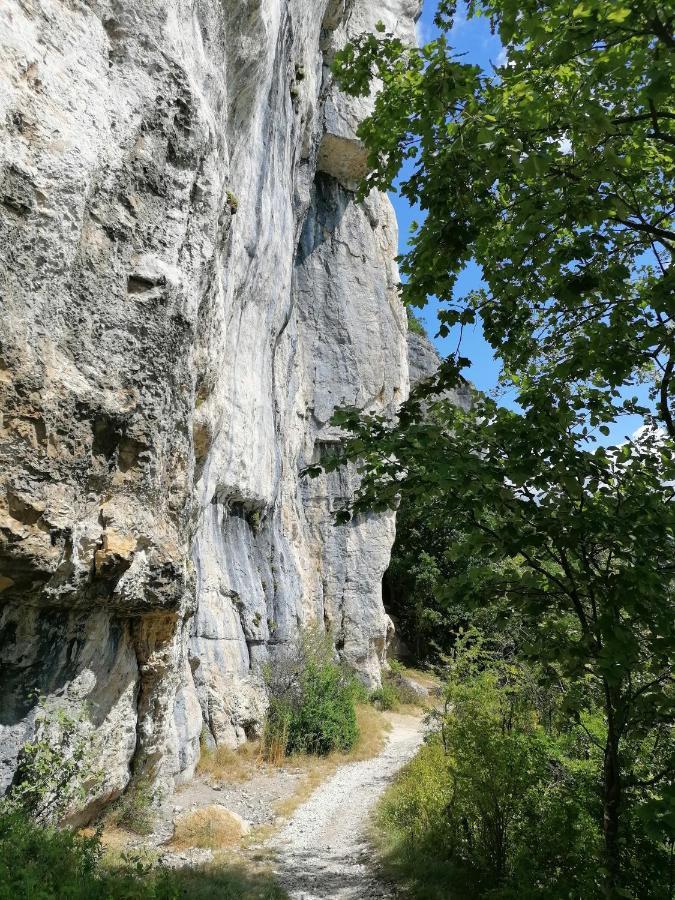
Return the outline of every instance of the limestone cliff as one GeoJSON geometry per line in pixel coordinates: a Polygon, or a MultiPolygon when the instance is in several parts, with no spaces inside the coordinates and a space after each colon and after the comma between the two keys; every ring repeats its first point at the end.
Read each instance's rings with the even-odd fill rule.
{"type": "Polygon", "coordinates": [[[0,8],[0,620],[0,779],[10,782],[20,746],[32,734],[36,691],[55,702],[82,709],[105,777],[90,799],[91,812],[120,793],[134,774],[171,782],[189,776],[199,755],[199,737],[235,745],[257,730],[265,707],[259,665],[308,620],[321,619],[334,630],[339,654],[375,684],[389,625],[381,602],[381,582],[393,538],[393,519],[374,516],[347,527],[333,528],[330,510],[353,487],[351,472],[307,482],[299,472],[340,437],[328,422],[337,404],[389,410],[407,393],[406,322],[396,293],[396,224],[387,198],[376,193],[358,205],[352,192],[366,161],[353,129],[366,110],[332,86],[329,65],[336,48],[380,19],[410,40],[419,0],[77,0],[6,0],[0,8]]]}

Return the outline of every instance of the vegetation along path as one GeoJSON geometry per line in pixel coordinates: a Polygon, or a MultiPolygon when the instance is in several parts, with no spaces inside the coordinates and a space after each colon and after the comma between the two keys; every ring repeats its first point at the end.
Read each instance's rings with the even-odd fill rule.
{"type": "Polygon", "coordinates": [[[370,864],[372,853],[367,840],[367,830],[370,814],[378,799],[399,769],[415,754],[423,740],[423,726],[420,718],[407,715],[391,715],[392,727],[386,747],[379,755],[371,759],[343,766],[302,805],[274,839],[274,847],[277,853],[276,875],[293,900],[355,900],[389,898],[396,896],[395,890],[381,882],[370,864]]]}

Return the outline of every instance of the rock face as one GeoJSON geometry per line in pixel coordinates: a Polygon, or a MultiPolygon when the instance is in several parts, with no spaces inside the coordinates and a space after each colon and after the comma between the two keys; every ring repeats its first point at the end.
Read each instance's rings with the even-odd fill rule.
{"type": "MultiPolygon", "coordinates": [[[[436,373],[441,363],[441,357],[434,346],[426,335],[410,331],[407,338],[408,352],[409,384],[413,387],[436,373]]],[[[473,387],[467,382],[464,386],[444,391],[442,396],[452,401],[455,405],[467,410],[471,408],[473,387]]]]}
{"type": "Polygon", "coordinates": [[[389,626],[380,593],[395,528],[392,518],[375,516],[338,529],[331,524],[331,510],[354,486],[351,471],[308,482],[299,473],[340,438],[328,421],[338,404],[390,411],[407,392],[406,321],[396,295],[396,225],[388,199],[375,193],[358,205],[352,192],[365,166],[365,154],[353,131],[368,105],[342,96],[332,84],[328,66],[337,47],[380,20],[410,41],[419,0],[32,0],[7,0],[0,9],[0,580],[0,784],[10,783],[20,747],[34,732],[36,691],[50,703],[86,711],[81,727],[94,748],[103,778],[90,797],[88,815],[119,794],[134,775],[170,784],[192,774],[201,738],[236,745],[258,729],[265,706],[259,666],[309,620],[323,620],[335,633],[337,651],[372,684],[377,683],[389,626]]]}

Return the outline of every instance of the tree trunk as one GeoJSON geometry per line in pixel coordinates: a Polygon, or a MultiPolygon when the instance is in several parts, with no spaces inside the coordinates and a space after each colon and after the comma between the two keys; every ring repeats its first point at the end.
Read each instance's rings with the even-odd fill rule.
{"type": "Polygon", "coordinates": [[[621,865],[619,841],[619,822],[621,802],[621,775],[619,757],[619,737],[616,727],[614,707],[608,704],[607,714],[608,720],[608,732],[604,755],[603,788],[603,828],[607,875],[605,893],[608,900],[615,900],[621,881],[621,865]]]}

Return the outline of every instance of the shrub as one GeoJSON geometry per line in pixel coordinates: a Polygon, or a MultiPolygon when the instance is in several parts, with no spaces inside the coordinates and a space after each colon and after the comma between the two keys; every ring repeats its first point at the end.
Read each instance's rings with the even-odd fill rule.
{"type": "Polygon", "coordinates": [[[396,688],[390,683],[384,680],[381,686],[370,693],[370,701],[381,710],[388,711],[397,709],[400,703],[400,699],[396,688]]]}
{"type": "Polygon", "coordinates": [[[113,822],[120,827],[143,836],[151,834],[155,828],[156,817],[153,807],[155,796],[151,782],[147,779],[141,779],[131,784],[117,802],[111,816],[113,822]]]}
{"type": "Polygon", "coordinates": [[[346,752],[356,744],[359,735],[354,700],[363,693],[353,677],[334,661],[334,651],[331,637],[315,626],[304,630],[299,639],[265,672],[270,698],[270,702],[263,733],[263,750],[268,761],[279,762],[283,755],[298,752],[324,755],[336,750],[346,752]]]}
{"type": "Polygon", "coordinates": [[[402,705],[411,705],[418,706],[422,703],[420,695],[411,685],[404,673],[403,667],[397,660],[391,660],[389,664],[389,671],[383,674],[381,687],[370,693],[370,701],[382,711],[396,710],[402,705]]]}
{"type": "Polygon", "coordinates": [[[204,730],[200,739],[200,756],[196,771],[211,778],[228,782],[242,782],[248,780],[254,773],[257,767],[260,755],[260,741],[248,741],[234,749],[222,744],[212,747],[207,746],[204,730]]]}
{"type": "Polygon", "coordinates": [[[395,658],[388,659],[389,672],[393,675],[398,676],[403,675],[405,670],[403,665],[399,660],[395,658]]]}
{"type": "Polygon", "coordinates": [[[84,799],[87,793],[87,787],[94,787],[101,779],[101,773],[93,768],[93,752],[87,730],[88,723],[85,710],[75,714],[61,707],[48,707],[45,698],[40,698],[35,719],[34,735],[20,750],[16,772],[8,794],[10,805],[37,821],[45,824],[61,820],[73,804],[84,799]]]}
{"type": "Polygon", "coordinates": [[[292,709],[288,737],[288,752],[303,752],[324,755],[334,750],[346,752],[354,746],[358,739],[358,728],[351,684],[339,667],[330,663],[321,665],[311,661],[303,674],[302,685],[302,701],[297,708],[292,709]]]}
{"type": "Polygon", "coordinates": [[[39,825],[20,810],[0,801],[0,900],[137,900],[177,900],[180,896],[194,900],[284,900],[285,892],[266,876],[248,872],[238,867],[216,864],[177,871],[168,871],[153,867],[137,855],[127,854],[121,867],[105,870],[100,860],[102,852],[99,836],[83,837],[68,829],[39,825]]]}
{"type": "MultiPolygon", "coordinates": [[[[428,717],[435,724],[418,756],[410,762],[385,795],[377,811],[378,835],[388,865],[412,886],[411,897],[427,900],[454,900],[460,898],[503,900],[561,900],[602,896],[601,801],[597,773],[601,767],[604,721],[600,711],[587,710],[575,727],[569,727],[561,710],[563,698],[541,688],[535,670],[523,662],[501,657],[496,648],[488,650],[475,633],[459,643],[444,693],[445,705],[428,717]]],[[[639,820],[640,809],[631,807],[626,793],[626,819],[630,826],[622,831],[626,855],[632,862],[628,896],[661,900],[669,897],[668,843],[662,830],[652,835],[639,820]]]]}
{"type": "Polygon", "coordinates": [[[528,673],[507,662],[482,658],[479,651],[459,651],[446,691],[446,708],[435,715],[437,726],[429,735],[426,744],[385,795],[377,813],[388,863],[414,884],[412,895],[419,898],[484,897],[519,900],[597,896],[598,892],[599,849],[596,838],[597,796],[593,779],[592,747],[587,740],[572,758],[570,736],[547,733],[538,718],[528,673]],[[448,884],[463,886],[448,894],[448,884]]]}
{"type": "Polygon", "coordinates": [[[93,876],[101,853],[98,837],[90,838],[80,837],[68,829],[60,830],[52,826],[41,827],[21,810],[12,807],[6,802],[0,805],[0,900],[14,900],[25,897],[34,900],[56,897],[85,897],[84,886],[93,876]]]}

